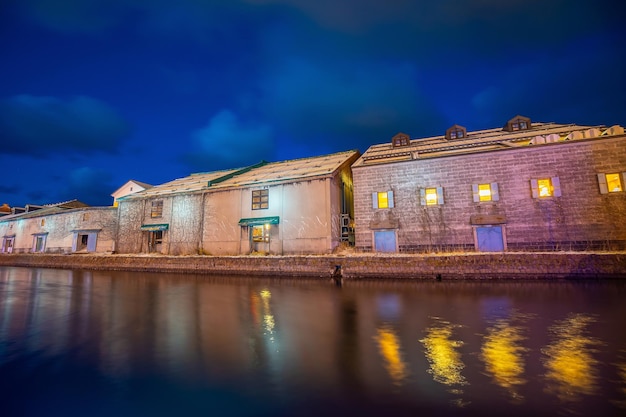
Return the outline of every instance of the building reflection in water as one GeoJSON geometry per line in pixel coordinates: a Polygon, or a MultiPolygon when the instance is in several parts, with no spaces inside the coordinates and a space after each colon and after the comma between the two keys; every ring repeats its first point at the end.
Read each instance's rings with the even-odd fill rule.
{"type": "Polygon", "coordinates": [[[591,316],[583,314],[575,314],[566,319],[559,322],[551,327],[550,330],[553,341],[542,350],[544,357],[544,365],[546,369],[546,391],[557,396],[562,402],[570,402],[579,401],[583,395],[593,395],[597,388],[597,362],[592,355],[598,342],[588,335],[588,326],[595,321],[591,316]]]}
{"type": "MultiPolygon", "coordinates": [[[[453,332],[455,326],[448,322],[443,320],[437,319],[437,323],[426,330],[426,336],[419,341],[425,346],[425,354],[429,364],[428,372],[433,376],[434,381],[448,386],[451,393],[463,395],[462,386],[468,384],[465,378],[461,373],[464,367],[460,354],[458,350],[463,344],[462,340],[452,340],[453,332]]],[[[467,404],[462,399],[461,397],[452,402],[461,407],[467,404]]]]}
{"type": "Polygon", "coordinates": [[[524,366],[523,353],[527,350],[521,345],[525,338],[522,334],[522,330],[519,326],[514,326],[507,320],[499,320],[495,325],[487,329],[481,350],[481,356],[486,366],[487,374],[491,376],[496,384],[507,390],[515,402],[521,402],[523,398],[518,391],[518,388],[526,382],[523,377],[524,371],[524,366]]]}
{"type": "Polygon", "coordinates": [[[395,385],[400,386],[404,383],[408,375],[407,367],[402,357],[400,342],[395,332],[391,327],[387,325],[377,328],[377,333],[375,339],[378,345],[379,351],[385,362],[385,368],[395,385]]]}

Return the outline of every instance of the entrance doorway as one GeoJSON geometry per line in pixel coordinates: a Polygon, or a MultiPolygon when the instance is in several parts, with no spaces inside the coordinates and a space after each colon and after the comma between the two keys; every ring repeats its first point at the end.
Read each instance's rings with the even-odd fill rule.
{"type": "Polygon", "coordinates": [[[374,234],[374,248],[376,252],[397,252],[397,247],[396,230],[375,230],[373,234],[374,234]]]}
{"type": "Polygon", "coordinates": [[[148,253],[161,253],[162,249],[163,237],[163,230],[158,230],[156,231],[152,231],[148,232],[148,253]]]}
{"type": "Polygon", "coordinates": [[[269,253],[270,243],[270,224],[261,224],[257,225],[252,225],[250,228],[250,245],[251,253],[259,253],[264,252],[269,253]]]}
{"type": "Polygon", "coordinates": [[[73,252],[96,252],[97,232],[95,231],[76,231],[75,234],[72,249],[73,252]]]}
{"type": "Polygon", "coordinates": [[[505,250],[505,244],[503,228],[502,226],[485,226],[475,227],[475,242],[477,250],[481,252],[501,252],[505,250]]]}
{"type": "Polygon", "coordinates": [[[3,239],[2,252],[3,253],[11,253],[13,252],[14,242],[15,237],[6,237],[3,239]]]}

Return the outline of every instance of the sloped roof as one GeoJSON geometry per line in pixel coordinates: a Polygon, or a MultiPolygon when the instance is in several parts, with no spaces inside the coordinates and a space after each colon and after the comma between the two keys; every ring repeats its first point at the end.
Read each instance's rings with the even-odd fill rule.
{"type": "Polygon", "coordinates": [[[125,188],[128,184],[132,183],[144,189],[148,189],[154,187],[150,184],[131,179],[126,182],[112,193],[111,196],[114,196],[119,192],[125,188]]]}
{"type": "Polygon", "coordinates": [[[123,197],[119,200],[127,200],[157,196],[164,196],[181,193],[192,193],[210,189],[224,189],[233,187],[250,186],[262,184],[309,179],[331,175],[342,165],[351,159],[355,159],[359,155],[358,151],[346,151],[328,155],[270,163],[263,162],[249,167],[205,173],[198,173],[171,181],[134,194],[123,197]]]}
{"type": "Polygon", "coordinates": [[[13,214],[0,217],[0,222],[16,219],[24,219],[43,216],[53,214],[64,212],[74,209],[86,209],[84,208],[102,209],[99,207],[91,207],[88,205],[77,200],[70,200],[65,202],[49,204],[46,204],[35,210],[13,214]]]}
{"type": "Polygon", "coordinates": [[[208,182],[229,174],[237,170],[231,170],[217,171],[205,173],[196,173],[189,176],[173,180],[163,184],[154,186],[148,189],[122,197],[120,200],[126,200],[156,196],[166,195],[184,192],[187,193],[199,191],[206,187],[208,182]]]}
{"type": "Polygon", "coordinates": [[[408,146],[394,148],[391,142],[371,146],[358,160],[353,167],[402,161],[424,159],[463,154],[517,148],[525,146],[610,136],[624,133],[623,127],[617,126],[607,129],[604,125],[592,126],[584,126],[572,124],[540,123],[532,123],[529,129],[510,132],[499,128],[488,129],[469,132],[461,139],[448,140],[444,135],[411,140],[408,146]]]}
{"type": "Polygon", "coordinates": [[[250,186],[271,183],[302,180],[331,175],[347,161],[352,158],[356,158],[359,154],[358,151],[347,151],[327,155],[269,163],[236,176],[212,186],[210,188],[224,188],[236,186],[250,186]]]}

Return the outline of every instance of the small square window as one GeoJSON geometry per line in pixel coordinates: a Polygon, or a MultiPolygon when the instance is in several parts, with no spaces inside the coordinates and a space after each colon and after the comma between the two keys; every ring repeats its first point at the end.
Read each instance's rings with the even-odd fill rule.
{"type": "Polygon", "coordinates": [[[426,205],[436,205],[437,203],[438,197],[436,188],[427,188],[425,191],[426,205]]]}
{"type": "Polygon", "coordinates": [[[372,207],[375,209],[381,209],[394,208],[394,204],[393,191],[387,191],[383,192],[372,192],[372,207]]]}
{"type": "Polygon", "coordinates": [[[379,192],[377,197],[378,199],[378,208],[388,208],[388,196],[387,192],[379,192]]]}
{"type": "Polygon", "coordinates": [[[161,200],[157,201],[153,201],[151,207],[151,218],[158,218],[162,217],[163,207],[163,202],[164,201],[161,200]]]}
{"type": "Polygon", "coordinates": [[[538,187],[539,197],[549,197],[553,195],[553,188],[550,179],[538,179],[537,184],[538,182],[538,187]]]}
{"type": "Polygon", "coordinates": [[[549,178],[531,179],[532,198],[538,198],[561,197],[561,189],[560,182],[558,177],[553,177],[549,178]]]}
{"type": "Polygon", "coordinates": [[[491,189],[491,185],[489,184],[479,184],[478,189],[479,197],[479,201],[491,201],[492,197],[491,189]]]}
{"type": "Polygon", "coordinates": [[[269,189],[263,189],[261,190],[256,190],[252,191],[252,210],[267,209],[269,208],[269,189]]]}
{"type": "Polygon", "coordinates": [[[473,194],[473,202],[480,202],[499,201],[499,196],[498,183],[492,183],[472,184],[473,194]]]}
{"type": "Polygon", "coordinates": [[[422,206],[428,206],[441,205],[444,203],[443,198],[443,187],[432,187],[430,188],[424,188],[420,189],[420,202],[422,206]]]}
{"type": "Polygon", "coordinates": [[[611,173],[613,174],[605,174],[606,178],[607,189],[609,193],[616,192],[622,192],[623,190],[623,185],[622,183],[620,174],[616,173],[611,173]]]}

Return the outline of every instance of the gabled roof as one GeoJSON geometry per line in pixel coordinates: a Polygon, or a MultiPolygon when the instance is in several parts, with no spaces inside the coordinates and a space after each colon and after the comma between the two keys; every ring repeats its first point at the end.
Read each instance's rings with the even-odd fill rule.
{"type": "Polygon", "coordinates": [[[78,200],[70,200],[63,202],[50,204],[46,204],[42,206],[36,206],[37,209],[4,216],[0,217],[0,222],[16,219],[23,219],[59,213],[74,209],[92,208],[90,206],[78,200]]]}
{"type": "Polygon", "coordinates": [[[192,193],[207,190],[219,189],[294,181],[317,178],[334,175],[339,168],[346,163],[352,163],[359,155],[359,151],[346,151],[328,155],[270,163],[264,162],[243,168],[220,171],[193,174],[187,177],[177,179],[128,196],[122,197],[121,201],[148,197],[163,196],[182,193],[192,193]]]}
{"type": "Polygon", "coordinates": [[[138,198],[143,198],[155,196],[167,195],[184,192],[187,193],[196,192],[201,190],[207,186],[208,182],[224,176],[237,170],[224,170],[205,173],[198,173],[171,181],[160,185],[154,186],[148,189],[120,198],[120,201],[138,198]]]}
{"type": "Polygon", "coordinates": [[[154,187],[150,184],[149,184],[131,179],[125,183],[111,194],[111,196],[115,197],[128,186],[132,184],[134,184],[141,188],[142,188],[142,190],[148,189],[154,187]]]}
{"type": "Polygon", "coordinates": [[[352,150],[327,155],[269,163],[235,176],[227,180],[210,187],[213,188],[224,188],[236,186],[251,186],[270,183],[293,181],[323,177],[333,175],[343,164],[352,159],[356,160],[360,152],[352,150]]]}
{"type": "Polygon", "coordinates": [[[529,129],[511,132],[498,128],[467,132],[465,137],[451,141],[444,135],[411,140],[409,146],[394,149],[391,142],[371,146],[359,159],[353,166],[353,168],[361,166],[411,160],[415,160],[490,151],[500,150],[568,141],[598,138],[624,134],[624,129],[620,126],[613,126],[607,129],[606,126],[584,126],[572,124],[540,123],[533,122],[529,129]]]}

